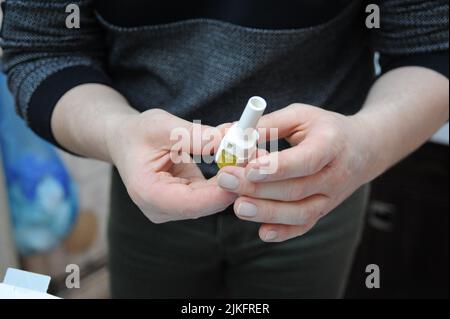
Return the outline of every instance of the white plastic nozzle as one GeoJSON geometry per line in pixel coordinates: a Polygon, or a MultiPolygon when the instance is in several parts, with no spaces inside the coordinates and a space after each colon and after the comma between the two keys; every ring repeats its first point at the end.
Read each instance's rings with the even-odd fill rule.
{"type": "Polygon", "coordinates": [[[252,155],[256,148],[259,135],[256,129],[257,124],[267,105],[266,101],[263,98],[256,96],[250,98],[240,118],[240,120],[229,129],[221,142],[216,157],[216,162],[220,162],[223,151],[235,157],[238,165],[246,162],[252,155]]]}
{"type": "Polygon", "coordinates": [[[255,96],[250,98],[245,108],[237,125],[243,130],[250,129],[248,128],[255,129],[257,124],[265,109],[267,105],[266,101],[262,98],[258,96],[255,96]]]}

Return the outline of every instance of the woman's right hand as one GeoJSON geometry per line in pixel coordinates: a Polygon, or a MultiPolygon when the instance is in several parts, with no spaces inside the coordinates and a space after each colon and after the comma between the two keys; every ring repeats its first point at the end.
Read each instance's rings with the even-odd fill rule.
{"type": "Polygon", "coordinates": [[[218,145],[221,137],[214,135],[213,141],[204,141],[205,131],[210,127],[188,122],[160,109],[152,109],[142,113],[122,114],[109,123],[105,139],[110,158],[118,170],[132,200],[152,222],[157,223],[186,219],[193,219],[212,214],[223,210],[235,200],[236,196],[224,190],[217,186],[216,177],[206,180],[196,164],[189,155],[191,161],[175,164],[172,160],[174,142],[180,142],[171,140],[172,129],[184,129],[189,135],[189,141],[183,141],[183,149],[190,148],[190,153],[198,155],[204,153],[204,145],[218,145]]]}
{"type": "Polygon", "coordinates": [[[59,144],[76,154],[109,162],[116,166],[131,198],[134,202],[151,221],[158,223],[176,220],[197,218],[218,212],[232,204],[236,196],[220,188],[214,178],[206,180],[197,166],[192,160],[189,154],[184,154],[184,162],[176,164],[172,161],[173,150],[180,146],[191,154],[199,155],[209,153],[207,145],[217,148],[221,138],[220,134],[211,134],[213,141],[205,141],[210,127],[192,123],[179,118],[161,109],[153,109],[140,113],[129,105],[128,101],[118,92],[110,87],[101,84],[89,83],[74,87],[62,96],[53,110],[51,121],[52,132],[59,144]],[[177,140],[171,140],[171,134],[178,128],[185,133],[184,145],[177,140]]]}

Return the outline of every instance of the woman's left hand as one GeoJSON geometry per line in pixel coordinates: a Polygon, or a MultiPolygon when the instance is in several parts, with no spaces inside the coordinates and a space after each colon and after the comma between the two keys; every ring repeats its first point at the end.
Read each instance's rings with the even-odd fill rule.
{"type": "Polygon", "coordinates": [[[262,117],[259,123],[259,128],[278,128],[278,138],[285,138],[292,147],[282,151],[270,153],[259,157],[245,167],[228,166],[221,169],[218,175],[218,183],[222,188],[240,195],[233,206],[237,216],[244,220],[262,223],[259,234],[263,241],[278,242],[302,235],[313,227],[319,219],[331,211],[363,184],[380,174],[377,170],[377,154],[382,151],[371,144],[371,135],[367,126],[355,116],[346,116],[308,105],[300,104],[294,104],[262,117]],[[272,174],[266,172],[268,166],[276,168],[272,174]]]}

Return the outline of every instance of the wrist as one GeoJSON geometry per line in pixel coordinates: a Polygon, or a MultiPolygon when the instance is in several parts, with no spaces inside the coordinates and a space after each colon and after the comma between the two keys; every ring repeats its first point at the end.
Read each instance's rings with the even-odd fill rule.
{"type": "Polygon", "coordinates": [[[131,110],[124,110],[124,112],[121,112],[110,114],[106,117],[104,123],[103,138],[104,144],[106,147],[107,157],[109,162],[117,166],[117,162],[119,161],[120,155],[127,151],[124,150],[125,146],[124,143],[131,138],[128,136],[127,129],[130,125],[129,123],[140,113],[133,108],[127,107],[131,110]]]}
{"type": "Polygon", "coordinates": [[[365,164],[363,166],[363,175],[364,183],[369,182],[384,172],[384,171],[388,166],[389,159],[387,158],[388,150],[386,149],[385,140],[383,137],[384,132],[377,124],[375,117],[365,113],[361,112],[349,117],[354,124],[354,126],[356,131],[352,134],[356,140],[359,147],[359,151],[365,164]]]}

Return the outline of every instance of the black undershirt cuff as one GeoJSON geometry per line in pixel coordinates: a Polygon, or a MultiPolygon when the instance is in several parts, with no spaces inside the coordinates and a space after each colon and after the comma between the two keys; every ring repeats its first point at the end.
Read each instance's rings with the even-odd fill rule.
{"type": "MultiPolygon", "coordinates": [[[[33,94],[30,100],[27,112],[27,116],[30,128],[37,134],[54,145],[64,149],[55,139],[51,129],[51,118],[53,110],[61,97],[68,91],[76,86],[83,84],[92,83],[103,84],[111,86],[111,81],[107,75],[102,71],[96,68],[88,66],[75,66],[66,68],[51,75],[40,84],[33,94]]],[[[432,53],[422,54],[418,54],[407,56],[395,56],[381,55],[380,62],[383,73],[396,68],[404,66],[422,66],[436,71],[449,78],[448,51],[432,53]]]]}
{"type": "Polygon", "coordinates": [[[51,129],[51,119],[52,113],[59,99],[67,92],[74,87],[82,84],[93,83],[111,85],[111,81],[107,75],[102,71],[96,68],[88,66],[73,66],[61,70],[51,75],[42,82],[35,91],[32,96],[29,103],[27,113],[27,117],[30,128],[38,135],[58,147],[65,150],[55,139],[51,129]]]}
{"type": "Polygon", "coordinates": [[[447,51],[419,54],[398,56],[380,55],[380,64],[382,69],[382,73],[385,73],[393,69],[406,66],[419,66],[431,69],[449,78],[449,66],[448,49],[447,51]]]}

